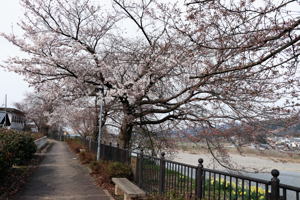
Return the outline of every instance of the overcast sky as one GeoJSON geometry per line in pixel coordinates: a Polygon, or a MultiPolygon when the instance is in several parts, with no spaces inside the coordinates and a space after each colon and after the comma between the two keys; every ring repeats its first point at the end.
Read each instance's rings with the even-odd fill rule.
{"type": "MultiPolygon", "coordinates": [[[[8,106],[12,107],[15,102],[21,102],[27,92],[33,91],[33,89],[28,87],[30,86],[24,81],[24,77],[12,72],[9,72],[0,67],[0,107],[4,106],[5,98],[6,93],[8,97],[8,106]]],[[[19,0],[0,0],[0,33],[11,33],[12,31],[17,35],[22,35],[19,30],[17,23],[22,18],[23,14],[23,9],[20,5],[19,0]]],[[[4,39],[5,38],[0,37],[0,66],[8,57],[17,55],[21,54],[17,47],[14,46],[4,39]]],[[[132,33],[131,34],[136,32],[137,28],[134,24],[126,23],[126,27],[130,29],[132,33]]],[[[110,1],[101,1],[102,5],[108,6],[110,1]]]]}
{"type": "MultiPolygon", "coordinates": [[[[13,106],[13,102],[21,102],[26,92],[32,91],[32,89],[28,87],[28,84],[24,81],[24,77],[18,75],[12,72],[8,72],[1,68],[0,69],[0,107],[4,106],[5,94],[7,94],[8,98],[8,106],[13,106]]],[[[22,9],[19,4],[19,0],[0,0],[0,32],[10,33],[13,30],[18,33],[17,22],[22,16],[22,9]]],[[[5,60],[10,56],[16,55],[20,53],[16,47],[7,42],[4,38],[0,37],[0,63],[2,64],[4,60],[5,60]]]]}

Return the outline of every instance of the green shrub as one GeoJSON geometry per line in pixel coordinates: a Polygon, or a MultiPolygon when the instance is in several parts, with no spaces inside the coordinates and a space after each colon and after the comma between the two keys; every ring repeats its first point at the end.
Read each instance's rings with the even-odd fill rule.
{"type": "Polygon", "coordinates": [[[3,176],[7,169],[8,170],[13,164],[13,157],[14,159],[13,153],[10,152],[5,150],[6,149],[3,144],[3,141],[0,141],[0,178],[2,174],[3,176]]]}
{"type": "Polygon", "coordinates": [[[109,162],[108,166],[107,167],[107,171],[110,177],[110,178],[115,177],[119,178],[122,177],[130,179],[132,178],[132,172],[130,166],[119,162],[109,162]]]}
{"type": "Polygon", "coordinates": [[[133,175],[130,166],[119,162],[105,161],[92,161],[89,166],[94,174],[100,174],[104,180],[105,179],[108,182],[112,180],[110,179],[114,177],[123,178],[127,178],[131,180],[132,180],[133,175]]]}
{"type": "Polygon", "coordinates": [[[98,174],[101,172],[102,166],[99,162],[100,161],[92,161],[89,165],[89,166],[93,173],[98,174]]]}
{"type": "Polygon", "coordinates": [[[4,129],[0,129],[0,174],[1,174],[14,165],[19,165],[26,164],[33,156],[36,151],[36,145],[34,144],[34,140],[30,135],[23,133],[11,130],[4,129]]]}
{"type": "Polygon", "coordinates": [[[14,141],[15,149],[16,150],[15,155],[15,159],[14,164],[19,165],[23,165],[33,158],[34,153],[36,152],[37,148],[34,142],[34,140],[31,136],[22,134],[16,134],[16,137],[14,141]]]}

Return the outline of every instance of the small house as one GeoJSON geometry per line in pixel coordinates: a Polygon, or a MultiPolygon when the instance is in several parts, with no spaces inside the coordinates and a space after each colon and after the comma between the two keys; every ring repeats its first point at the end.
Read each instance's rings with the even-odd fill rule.
{"type": "Polygon", "coordinates": [[[0,106],[0,127],[17,130],[24,130],[25,126],[25,120],[26,120],[25,116],[23,112],[17,109],[13,108],[1,108],[0,106]]]}

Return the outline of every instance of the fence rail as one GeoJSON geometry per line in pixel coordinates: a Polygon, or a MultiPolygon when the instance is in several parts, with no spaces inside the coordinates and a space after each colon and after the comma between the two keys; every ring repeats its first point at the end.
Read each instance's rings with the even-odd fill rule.
{"type": "MultiPolygon", "coordinates": [[[[131,153],[129,150],[120,148],[119,145],[115,146],[112,145],[112,143],[107,144],[103,143],[101,143],[100,146],[100,159],[103,160],[115,161],[125,163],[130,163],[131,155],[130,157],[131,153]]],[[[81,141],[89,151],[94,153],[97,154],[98,142],[94,141],[91,139],[81,138],[81,141]]]]}
{"type": "MultiPolygon", "coordinates": [[[[227,200],[300,200],[300,187],[293,186],[280,183],[278,170],[272,170],[272,179],[267,181],[262,179],[254,178],[238,174],[205,168],[203,166],[203,159],[198,159],[198,166],[195,166],[168,160],[165,159],[165,155],[163,152],[160,157],[155,157],[143,154],[143,151],[139,152],[133,152],[129,150],[120,148],[119,146],[114,146],[111,144],[101,144],[100,149],[100,159],[115,161],[131,164],[134,162],[134,182],[148,193],[155,194],[180,197],[184,199],[227,200]]],[[[97,153],[97,142],[91,140],[83,139],[81,141],[89,151],[97,153]]]]}
{"type": "Polygon", "coordinates": [[[195,166],[167,160],[164,158],[164,154],[159,158],[143,155],[143,153],[137,153],[136,175],[135,183],[149,193],[153,193],[169,195],[176,195],[176,197],[181,197],[185,199],[226,200],[299,200],[300,187],[291,186],[280,183],[278,170],[272,170],[271,174],[273,178],[269,181],[228,172],[204,168],[202,159],[198,160],[199,165],[195,166]]]}

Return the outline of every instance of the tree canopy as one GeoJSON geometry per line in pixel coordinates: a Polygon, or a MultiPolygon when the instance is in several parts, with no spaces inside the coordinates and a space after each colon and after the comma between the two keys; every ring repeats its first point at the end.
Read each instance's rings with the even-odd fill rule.
{"type": "MultiPolygon", "coordinates": [[[[133,132],[143,129],[148,132],[165,133],[171,130],[195,127],[211,132],[225,125],[247,124],[252,125],[257,121],[294,116],[298,111],[299,77],[298,69],[299,47],[299,28],[300,22],[299,1],[293,0],[274,1],[270,0],[233,1],[217,0],[191,0],[168,3],[160,0],[139,0],[135,1],[113,0],[106,6],[101,1],[81,0],[20,0],[26,10],[26,14],[19,24],[24,32],[23,36],[1,33],[4,37],[27,54],[21,57],[13,56],[7,62],[6,67],[25,76],[27,81],[46,96],[55,96],[65,107],[77,99],[86,99],[97,88],[101,88],[98,95],[104,97],[105,105],[105,122],[119,131],[120,144],[124,147],[129,147],[133,132]]],[[[150,138],[157,134],[147,134],[150,138]]]]}

